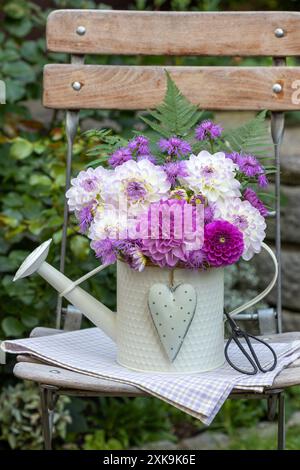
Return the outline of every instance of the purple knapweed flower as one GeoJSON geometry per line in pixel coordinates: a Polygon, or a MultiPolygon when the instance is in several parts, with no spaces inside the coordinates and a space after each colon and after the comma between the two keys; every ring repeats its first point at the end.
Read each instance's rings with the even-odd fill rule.
{"type": "Polygon", "coordinates": [[[201,250],[197,250],[189,252],[187,256],[186,267],[192,269],[205,269],[206,266],[207,268],[207,262],[205,253],[201,250]]]}
{"type": "Polygon", "coordinates": [[[92,212],[93,204],[88,204],[88,205],[82,208],[78,213],[79,225],[79,229],[80,233],[85,233],[88,229],[90,225],[93,220],[93,214],[92,212]]]}
{"type": "Polygon", "coordinates": [[[206,139],[210,139],[214,140],[220,137],[223,130],[223,129],[220,125],[216,124],[209,120],[205,120],[195,128],[195,135],[196,139],[202,141],[206,139]]]}
{"type": "Polygon", "coordinates": [[[158,145],[160,149],[162,152],[166,152],[169,156],[175,156],[179,158],[186,155],[191,152],[191,148],[190,144],[186,141],[175,136],[168,139],[163,139],[163,138],[159,140],[158,145]]]}
{"type": "Polygon", "coordinates": [[[258,210],[263,217],[265,217],[268,215],[268,211],[263,203],[257,195],[255,191],[253,189],[249,188],[248,188],[243,192],[244,199],[248,200],[251,204],[254,207],[258,210]]]}
{"type": "Polygon", "coordinates": [[[233,152],[231,153],[225,153],[226,157],[231,159],[238,167],[239,171],[245,175],[250,178],[257,178],[257,181],[260,187],[268,187],[268,180],[266,176],[263,168],[258,161],[253,155],[244,155],[237,152],[233,152]]]}
{"type": "Polygon", "coordinates": [[[116,259],[115,240],[113,240],[109,238],[107,238],[100,240],[92,241],[91,246],[91,247],[95,252],[96,257],[101,259],[102,263],[105,264],[109,265],[115,263],[116,259]]]}
{"type": "Polygon", "coordinates": [[[108,162],[110,166],[114,168],[121,165],[127,161],[132,159],[132,155],[130,151],[127,147],[123,147],[117,150],[109,157],[108,162]]]}
{"type": "Polygon", "coordinates": [[[231,159],[233,162],[234,163],[238,165],[239,159],[242,156],[237,152],[233,152],[231,153],[225,153],[225,155],[226,157],[231,159]]]}
{"type": "Polygon", "coordinates": [[[269,183],[266,175],[264,174],[266,173],[261,173],[258,177],[258,185],[263,188],[266,188],[267,187],[269,183]]]}
{"type": "Polygon", "coordinates": [[[241,231],[234,225],[224,220],[216,220],[206,225],[204,231],[204,239],[203,252],[205,253],[208,264],[213,267],[222,267],[236,263],[240,258],[243,253],[244,248],[243,235],[241,231]]]}
{"type": "Polygon", "coordinates": [[[146,155],[150,154],[149,141],[150,140],[142,135],[138,135],[140,136],[137,136],[128,143],[128,147],[131,152],[136,152],[136,156],[146,155]]]}
{"type": "Polygon", "coordinates": [[[237,162],[238,166],[239,166],[239,170],[247,176],[251,178],[255,177],[263,173],[263,169],[256,158],[252,155],[240,155],[237,162]]]}
{"type": "Polygon", "coordinates": [[[187,175],[184,162],[182,161],[178,161],[176,162],[171,162],[167,163],[162,167],[165,172],[167,175],[168,180],[171,184],[173,186],[175,185],[178,178],[183,177],[187,175]]]}

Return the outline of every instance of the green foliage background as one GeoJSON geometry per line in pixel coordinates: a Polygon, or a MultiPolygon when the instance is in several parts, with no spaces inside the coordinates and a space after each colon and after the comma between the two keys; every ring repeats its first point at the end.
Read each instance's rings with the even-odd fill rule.
{"type": "MultiPolygon", "coordinates": [[[[54,238],[49,261],[58,267],[63,210],[64,177],[66,146],[62,114],[53,112],[51,119],[46,122],[41,121],[32,110],[32,101],[41,99],[42,71],[44,64],[52,62],[65,62],[69,61],[68,55],[47,53],[45,49],[45,22],[49,11],[58,8],[108,8],[150,10],[197,10],[201,11],[222,10],[296,10],[300,5],[299,1],[257,0],[251,2],[207,0],[155,0],[109,1],[105,4],[89,0],[56,0],[50,1],[0,0],[0,80],[5,80],[7,93],[7,104],[0,106],[0,307],[0,339],[27,335],[32,328],[38,324],[54,326],[56,298],[52,290],[37,275],[12,284],[13,274],[23,259],[36,245],[49,238],[54,238]]],[[[152,399],[123,400],[109,399],[80,401],[75,399],[61,406],[61,417],[72,416],[72,425],[67,418],[59,424],[61,444],[68,448],[123,448],[161,438],[172,438],[187,427],[192,434],[203,427],[198,423],[159,401],[152,399]],[[68,432],[65,436],[65,426],[68,421],[68,432]]],[[[32,421],[28,422],[28,415],[15,412],[9,416],[23,397],[25,408],[31,410],[37,407],[36,391],[32,388],[15,386],[11,374],[11,363],[1,369],[0,383],[4,386],[1,398],[7,405],[0,414],[0,448],[15,447],[36,448],[40,446],[40,434],[32,421]]],[[[98,264],[89,250],[88,241],[77,233],[75,225],[72,221],[68,232],[67,275],[75,279],[98,264]]],[[[109,63],[193,65],[226,64],[241,63],[239,58],[213,59],[209,58],[119,57],[87,57],[87,63],[109,63]]],[[[214,426],[231,432],[236,426],[253,424],[265,415],[264,407],[240,403],[227,405],[214,426]]],[[[81,113],[81,123],[89,118],[97,119],[102,127],[112,126],[126,138],[132,128],[140,129],[135,113],[98,111],[86,111],[81,113]]],[[[87,288],[111,308],[115,306],[115,275],[112,267],[88,282],[87,288]]],[[[87,158],[86,153],[95,143],[92,134],[77,137],[74,152],[74,173],[94,158],[92,152],[87,158]]],[[[248,57],[243,64],[270,63],[270,59],[254,60],[248,57]]]]}

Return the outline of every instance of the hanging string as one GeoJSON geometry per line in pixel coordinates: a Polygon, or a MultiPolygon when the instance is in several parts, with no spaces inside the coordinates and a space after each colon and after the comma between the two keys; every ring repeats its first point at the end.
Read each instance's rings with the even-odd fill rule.
{"type": "Polygon", "coordinates": [[[174,283],[174,269],[170,269],[169,272],[169,281],[170,287],[173,287],[174,283]]]}

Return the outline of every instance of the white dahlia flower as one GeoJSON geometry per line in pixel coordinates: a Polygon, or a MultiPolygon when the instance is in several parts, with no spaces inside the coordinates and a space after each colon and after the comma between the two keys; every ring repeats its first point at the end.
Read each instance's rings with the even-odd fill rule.
{"type": "Polygon", "coordinates": [[[80,211],[85,206],[89,204],[104,201],[105,197],[105,186],[111,171],[105,169],[101,167],[96,168],[89,168],[85,171],[80,172],[77,177],[71,180],[71,186],[66,194],[70,211],[80,211]]]}
{"type": "Polygon", "coordinates": [[[266,234],[265,233],[266,225],[264,217],[260,214],[258,210],[251,205],[247,200],[243,201],[239,198],[234,198],[221,203],[217,203],[214,208],[214,220],[219,218],[227,221],[235,225],[244,235],[244,251],[242,256],[244,260],[248,261],[253,257],[255,253],[259,253],[261,250],[261,246],[266,234]]]}
{"type": "Polygon", "coordinates": [[[105,208],[98,208],[95,216],[93,220],[89,229],[88,236],[92,240],[96,241],[98,240],[102,240],[106,238],[115,239],[120,239],[127,238],[127,232],[130,221],[123,217],[121,217],[117,209],[111,206],[110,207],[106,206],[105,208]]]}
{"type": "Polygon", "coordinates": [[[211,155],[208,151],[202,151],[197,155],[192,154],[189,159],[185,163],[186,176],[181,177],[180,180],[184,187],[191,190],[198,195],[200,193],[207,198],[208,202],[213,203],[219,200],[240,196],[240,182],[235,178],[237,167],[232,161],[231,159],[225,157],[225,155],[222,151],[211,155]]]}
{"type": "Polygon", "coordinates": [[[146,208],[151,203],[167,197],[170,186],[166,173],[160,167],[155,165],[148,160],[144,159],[138,161],[130,160],[115,168],[110,183],[108,190],[109,201],[121,210],[127,204],[130,215],[134,215],[138,214],[146,208]]]}

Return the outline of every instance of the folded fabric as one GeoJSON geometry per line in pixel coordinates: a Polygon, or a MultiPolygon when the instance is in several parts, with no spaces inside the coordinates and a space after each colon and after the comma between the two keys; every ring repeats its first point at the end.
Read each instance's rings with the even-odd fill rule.
{"type": "MultiPolygon", "coordinates": [[[[4,341],[1,346],[6,352],[15,353],[29,354],[52,364],[58,365],[64,368],[96,377],[110,379],[120,382],[133,385],[156,397],[161,399],[197,418],[207,425],[211,423],[233,388],[259,392],[262,392],[266,386],[271,386],[277,374],[283,369],[300,357],[300,340],[284,343],[271,343],[277,354],[278,362],[275,370],[265,373],[259,373],[254,376],[244,375],[234,370],[226,363],[219,368],[209,372],[193,374],[184,374],[150,373],[136,372],[125,368],[116,362],[116,345],[99,328],[90,328],[83,330],[42,337],[4,341]]],[[[270,361],[270,355],[266,348],[257,343],[254,348],[264,368],[270,361]]],[[[245,365],[237,347],[233,345],[231,351],[231,358],[241,366],[245,365]]]]}

